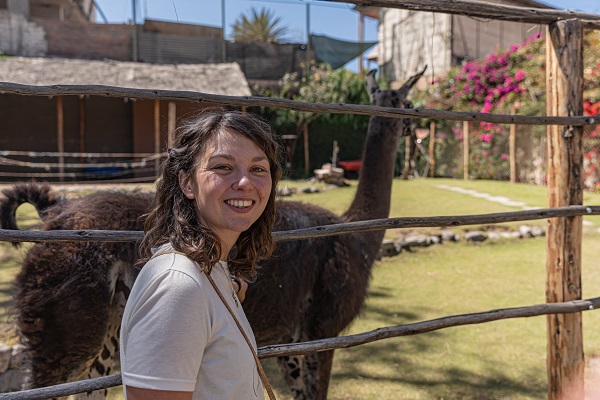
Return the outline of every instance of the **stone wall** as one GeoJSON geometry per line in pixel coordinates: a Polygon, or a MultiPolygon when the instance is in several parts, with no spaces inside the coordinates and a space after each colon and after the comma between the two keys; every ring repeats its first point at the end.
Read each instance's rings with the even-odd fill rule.
{"type": "Polygon", "coordinates": [[[17,391],[22,389],[23,378],[24,374],[20,368],[23,362],[24,346],[19,344],[11,347],[6,345],[7,344],[0,343],[0,392],[4,393],[7,392],[17,391]]]}
{"type": "Polygon", "coordinates": [[[47,54],[48,46],[44,29],[34,22],[28,21],[24,16],[0,9],[0,51],[9,55],[32,56],[43,56],[47,54]]]}

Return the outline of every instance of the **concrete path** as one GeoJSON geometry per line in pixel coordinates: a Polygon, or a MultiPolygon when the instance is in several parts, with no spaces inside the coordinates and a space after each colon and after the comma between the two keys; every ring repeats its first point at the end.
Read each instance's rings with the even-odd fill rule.
{"type": "MultiPolygon", "coordinates": [[[[495,196],[485,193],[479,192],[475,190],[452,186],[440,184],[436,186],[441,189],[453,191],[459,193],[468,195],[486,200],[507,206],[518,207],[524,210],[534,210],[542,207],[529,206],[522,202],[512,200],[506,197],[502,196],[495,196]]],[[[583,226],[593,226],[595,225],[591,222],[583,219],[583,226]]]]}

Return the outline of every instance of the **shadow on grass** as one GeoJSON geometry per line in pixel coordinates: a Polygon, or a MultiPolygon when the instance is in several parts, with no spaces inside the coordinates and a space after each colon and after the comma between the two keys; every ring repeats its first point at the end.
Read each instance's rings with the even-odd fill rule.
{"type": "MultiPolygon", "coordinates": [[[[440,363],[432,370],[431,361],[422,363],[420,357],[444,357],[441,353],[427,354],[428,348],[436,341],[428,333],[426,338],[420,338],[415,340],[395,339],[361,346],[346,350],[349,354],[344,355],[344,362],[332,373],[332,385],[343,387],[356,385],[356,381],[382,388],[387,386],[410,389],[426,393],[425,399],[454,399],[469,400],[473,399],[544,398],[546,394],[546,384],[539,381],[537,371],[520,372],[519,377],[515,378],[505,371],[493,360],[479,360],[478,373],[467,366],[450,365],[445,367],[440,363]]],[[[438,343],[442,337],[438,335],[438,343]]]]}
{"type": "MultiPolygon", "coordinates": [[[[419,393],[421,399],[459,399],[463,400],[488,399],[524,399],[545,398],[547,388],[543,369],[530,368],[526,369],[521,365],[512,366],[505,361],[489,358],[484,349],[474,348],[468,351],[457,352],[453,349],[456,338],[445,329],[420,335],[393,338],[336,351],[329,392],[335,389],[335,399],[350,399],[373,398],[384,399],[411,398],[411,393],[419,393]],[[370,398],[356,392],[365,388],[368,393],[382,393],[370,398]],[[398,393],[404,396],[395,396],[389,393],[398,393]]],[[[415,322],[428,313],[422,308],[416,308],[408,312],[395,312],[391,310],[370,306],[364,310],[370,320],[377,319],[383,322],[381,327],[415,322]]],[[[265,359],[263,363],[270,381],[279,397],[287,399],[291,397],[280,373],[275,359],[265,359]]],[[[385,296],[387,291],[381,289],[376,295],[385,296]]]]}

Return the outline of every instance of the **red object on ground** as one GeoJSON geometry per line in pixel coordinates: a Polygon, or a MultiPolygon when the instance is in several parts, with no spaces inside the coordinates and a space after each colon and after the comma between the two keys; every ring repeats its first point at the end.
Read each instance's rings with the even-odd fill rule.
{"type": "Polygon", "coordinates": [[[350,160],[348,161],[338,161],[337,164],[338,166],[346,171],[359,171],[361,167],[362,161],[360,160],[350,160]]]}

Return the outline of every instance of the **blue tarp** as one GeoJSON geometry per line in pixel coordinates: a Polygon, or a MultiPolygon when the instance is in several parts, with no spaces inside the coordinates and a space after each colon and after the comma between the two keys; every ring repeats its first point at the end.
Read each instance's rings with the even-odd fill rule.
{"type": "Polygon", "coordinates": [[[311,44],[314,50],[316,60],[327,63],[334,69],[336,69],[344,65],[354,59],[377,43],[378,42],[351,42],[334,39],[326,36],[316,35],[310,35],[311,44]]]}

